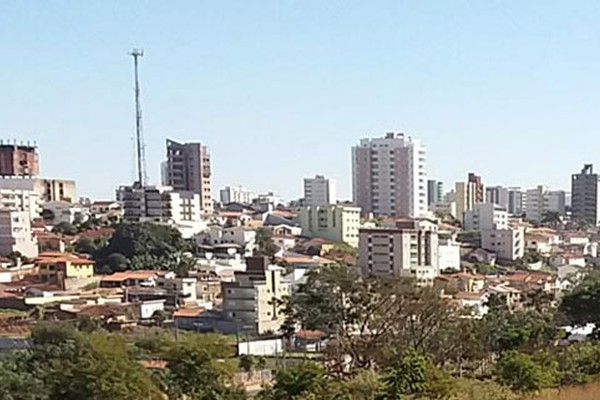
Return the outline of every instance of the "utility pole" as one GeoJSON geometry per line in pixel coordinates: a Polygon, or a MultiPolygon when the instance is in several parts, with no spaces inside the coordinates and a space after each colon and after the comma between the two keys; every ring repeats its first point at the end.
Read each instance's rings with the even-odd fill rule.
{"type": "Polygon", "coordinates": [[[139,57],[143,56],[143,50],[137,49],[133,49],[130,54],[133,58],[134,62],[135,95],[135,105],[136,127],[136,151],[138,180],[137,183],[140,187],[146,186],[146,179],[144,147],[142,128],[142,114],[140,98],[140,89],[138,67],[139,66],[138,59],[139,57]]]}

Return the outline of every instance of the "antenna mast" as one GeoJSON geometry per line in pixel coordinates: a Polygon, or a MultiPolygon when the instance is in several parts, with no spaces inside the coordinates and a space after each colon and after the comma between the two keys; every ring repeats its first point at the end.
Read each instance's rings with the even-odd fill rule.
{"type": "Polygon", "coordinates": [[[140,99],[140,89],[138,67],[139,66],[138,59],[139,57],[143,56],[143,50],[137,49],[133,49],[130,54],[133,58],[134,62],[135,96],[136,134],[137,167],[138,179],[137,184],[141,187],[146,185],[145,155],[142,126],[142,113],[140,99]]]}

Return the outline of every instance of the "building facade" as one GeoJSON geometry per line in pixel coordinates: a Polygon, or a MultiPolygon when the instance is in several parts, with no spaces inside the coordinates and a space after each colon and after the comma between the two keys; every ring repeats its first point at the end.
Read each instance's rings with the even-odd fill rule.
{"type": "Polygon", "coordinates": [[[418,282],[429,283],[439,274],[438,239],[437,224],[429,220],[408,220],[406,221],[398,221],[395,227],[385,228],[361,229],[359,245],[359,267],[363,275],[388,276],[399,276],[415,278],[418,282]]]}
{"type": "Polygon", "coordinates": [[[463,225],[465,230],[479,230],[502,229],[506,229],[508,226],[508,212],[502,207],[493,203],[480,203],[482,204],[477,204],[470,210],[464,213],[464,220],[463,225]]]}
{"type": "Polygon", "coordinates": [[[318,206],[330,204],[336,204],[337,201],[335,181],[322,175],[316,175],[312,178],[304,178],[304,183],[303,187],[304,191],[304,205],[309,206],[318,206]]]}
{"type": "Polygon", "coordinates": [[[428,190],[427,193],[427,202],[428,206],[432,206],[433,204],[437,204],[443,202],[443,182],[435,180],[427,180],[427,186],[428,190]]]}
{"type": "Polygon", "coordinates": [[[509,228],[503,229],[481,230],[481,244],[483,249],[495,253],[497,258],[503,260],[514,261],[524,256],[525,248],[525,243],[524,230],[521,226],[520,228],[509,228]]]}
{"type": "Polygon", "coordinates": [[[226,186],[220,190],[220,202],[225,205],[233,203],[251,204],[253,197],[253,193],[241,186],[226,186]]]}
{"type": "Polygon", "coordinates": [[[572,174],[571,187],[571,202],[572,212],[571,216],[572,220],[586,222],[597,226],[600,222],[600,192],[599,175],[593,172],[593,164],[585,164],[580,173],[572,174]]]}
{"type": "Polygon", "coordinates": [[[360,208],[339,204],[335,205],[305,206],[297,209],[298,215],[303,235],[311,237],[320,237],[335,242],[341,242],[346,243],[354,247],[358,247],[360,222],[360,208]]]}
{"type": "Polygon", "coordinates": [[[33,235],[31,225],[30,214],[25,211],[18,211],[2,210],[0,213],[0,255],[5,256],[14,252],[18,252],[29,258],[35,258],[38,254],[38,248],[37,241],[33,235]]]}
{"type": "Polygon", "coordinates": [[[546,212],[555,212],[561,215],[565,215],[566,201],[566,193],[560,190],[550,191],[542,185],[540,185],[535,188],[529,189],[525,192],[525,197],[523,201],[523,210],[527,219],[536,222],[541,222],[546,212]]]}
{"type": "Polygon", "coordinates": [[[222,306],[225,314],[239,323],[239,331],[247,331],[262,334],[268,332],[279,332],[285,320],[286,316],[282,300],[290,294],[290,283],[284,279],[285,269],[275,265],[270,265],[268,259],[261,257],[248,257],[246,261],[246,271],[235,272],[233,282],[221,282],[221,288],[223,301],[222,306]]]}
{"type": "Polygon", "coordinates": [[[520,216],[523,212],[523,199],[524,195],[520,187],[508,187],[508,205],[507,210],[510,215],[520,216]]]}
{"type": "Polygon", "coordinates": [[[165,169],[166,177],[162,180],[176,192],[191,192],[199,194],[201,198],[201,206],[203,211],[208,213],[212,212],[211,178],[212,176],[210,156],[207,147],[199,143],[179,143],[168,139],[166,143],[167,151],[167,157],[165,169]]]}
{"type": "Polygon", "coordinates": [[[454,200],[456,203],[456,208],[457,218],[462,220],[464,213],[472,209],[476,204],[483,203],[485,195],[484,188],[481,177],[473,173],[469,173],[465,182],[456,182],[455,185],[454,200]]]}
{"type": "Polygon", "coordinates": [[[0,176],[7,177],[36,177],[39,173],[39,156],[37,151],[37,147],[23,144],[0,144],[0,176]]]}
{"type": "Polygon", "coordinates": [[[39,195],[41,202],[64,201],[71,203],[76,203],[78,199],[77,200],[76,186],[75,181],[71,180],[34,178],[25,178],[21,179],[0,179],[0,189],[21,190],[33,191],[39,195]]]}
{"type": "Polygon", "coordinates": [[[32,221],[41,217],[42,211],[41,200],[39,194],[31,190],[11,189],[0,189],[0,210],[9,210],[24,211],[29,213],[29,219],[32,221]]]}
{"type": "Polygon", "coordinates": [[[500,206],[506,210],[508,210],[509,204],[509,190],[501,186],[489,186],[485,188],[485,203],[492,203],[500,206]]]}
{"type": "Polygon", "coordinates": [[[414,217],[426,215],[427,209],[427,155],[426,150],[419,140],[401,134],[388,133],[384,138],[362,139],[358,146],[352,147],[353,203],[360,208],[364,214],[373,214],[383,216],[403,216],[414,217]]]}

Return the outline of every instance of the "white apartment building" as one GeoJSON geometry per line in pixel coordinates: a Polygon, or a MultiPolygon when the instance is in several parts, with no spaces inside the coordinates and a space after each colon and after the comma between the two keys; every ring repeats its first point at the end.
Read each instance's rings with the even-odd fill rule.
{"type": "Polygon", "coordinates": [[[423,216],[427,214],[427,151],[420,141],[404,134],[387,133],[384,138],[361,139],[359,145],[352,148],[353,203],[362,210],[363,214],[416,217],[423,216]]]}
{"type": "Polygon", "coordinates": [[[135,185],[133,186],[121,186],[117,191],[117,200],[123,204],[123,217],[125,221],[138,222],[172,223],[176,225],[180,224],[184,225],[194,223],[200,223],[204,214],[202,207],[202,199],[199,193],[188,191],[174,192],[171,187],[150,186],[140,187],[135,185]]]}
{"type": "Polygon", "coordinates": [[[226,186],[220,190],[220,202],[225,205],[227,204],[234,203],[250,204],[252,202],[253,196],[252,192],[248,190],[241,186],[226,186]]]}
{"type": "Polygon", "coordinates": [[[285,269],[279,266],[269,264],[268,259],[261,257],[250,257],[246,259],[247,266],[246,271],[235,272],[234,282],[221,282],[221,288],[223,301],[222,306],[225,314],[239,322],[239,331],[249,331],[259,334],[270,332],[278,333],[286,317],[282,300],[291,294],[291,284],[284,279],[285,269]]]}
{"type": "Polygon", "coordinates": [[[241,253],[245,256],[251,256],[256,248],[256,232],[254,229],[243,226],[224,227],[217,225],[209,225],[206,229],[195,236],[197,245],[201,245],[205,244],[210,245],[228,244],[229,243],[238,245],[242,249],[241,253]]]}
{"type": "Polygon", "coordinates": [[[29,213],[29,219],[34,220],[40,218],[42,213],[41,198],[39,194],[33,190],[11,189],[0,189],[0,210],[9,210],[24,211],[29,213]]]}
{"type": "Polygon", "coordinates": [[[497,258],[500,259],[512,261],[516,260],[524,256],[525,248],[525,242],[524,229],[521,227],[517,228],[495,229],[481,231],[481,243],[483,249],[495,253],[497,258]]]}
{"type": "Polygon", "coordinates": [[[28,212],[24,211],[18,211],[0,210],[0,255],[5,256],[13,252],[18,252],[29,258],[35,258],[38,254],[38,248],[37,241],[32,233],[30,216],[28,212]]]}
{"type": "Polygon", "coordinates": [[[360,222],[360,208],[338,204],[336,205],[304,206],[297,209],[298,217],[303,234],[310,237],[319,237],[324,238],[333,242],[341,242],[346,243],[354,247],[358,247],[360,222]]]}
{"type": "Polygon", "coordinates": [[[336,204],[337,200],[336,193],[336,186],[335,181],[322,175],[316,175],[312,178],[304,178],[304,204],[308,206],[318,206],[330,204],[336,204]]]}
{"type": "Polygon", "coordinates": [[[549,191],[545,186],[540,185],[535,188],[529,189],[525,192],[525,197],[523,203],[523,209],[527,218],[532,221],[540,222],[546,212],[556,212],[561,215],[565,215],[566,193],[563,191],[549,191]]]}
{"type": "Polygon", "coordinates": [[[438,244],[438,268],[440,272],[445,271],[459,271],[461,266],[460,261],[460,244],[451,239],[439,239],[438,244]]]}
{"type": "Polygon", "coordinates": [[[76,185],[74,180],[34,178],[14,179],[4,178],[6,179],[0,179],[0,189],[23,190],[32,191],[38,194],[41,202],[60,201],[65,201],[71,203],[77,202],[76,185]]]}
{"type": "Polygon", "coordinates": [[[406,220],[396,222],[396,227],[390,228],[360,229],[359,254],[359,267],[363,275],[412,277],[421,283],[431,283],[439,273],[438,239],[437,224],[429,220],[406,220]]]}
{"type": "Polygon", "coordinates": [[[89,219],[90,215],[89,209],[80,205],[61,201],[53,201],[51,202],[46,202],[43,207],[43,217],[46,222],[55,225],[61,223],[67,223],[71,224],[84,222],[89,219]]]}
{"type": "Polygon", "coordinates": [[[508,212],[502,207],[493,203],[480,203],[482,204],[477,204],[470,210],[464,213],[464,217],[463,226],[465,230],[475,230],[506,229],[508,226],[508,212]]]}

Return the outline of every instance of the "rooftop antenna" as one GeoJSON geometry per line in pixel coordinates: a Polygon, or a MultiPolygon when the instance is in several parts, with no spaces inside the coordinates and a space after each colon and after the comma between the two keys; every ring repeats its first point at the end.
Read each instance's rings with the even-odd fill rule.
{"type": "Polygon", "coordinates": [[[139,64],[138,58],[143,56],[143,50],[134,48],[130,54],[133,58],[134,62],[135,95],[136,130],[136,147],[138,184],[141,188],[146,185],[145,155],[142,126],[142,113],[140,99],[140,89],[138,68],[139,64]]]}

